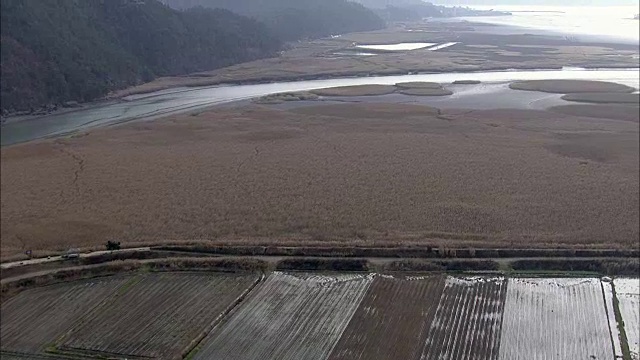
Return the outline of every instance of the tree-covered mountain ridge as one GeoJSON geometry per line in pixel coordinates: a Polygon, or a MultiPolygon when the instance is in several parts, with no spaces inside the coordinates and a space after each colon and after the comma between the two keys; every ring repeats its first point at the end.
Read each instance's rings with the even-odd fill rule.
{"type": "Polygon", "coordinates": [[[147,82],[159,77],[206,71],[239,63],[278,55],[284,41],[295,40],[306,37],[317,37],[343,32],[384,28],[384,21],[361,5],[341,0],[314,1],[298,0],[294,11],[282,11],[266,5],[261,11],[272,13],[271,20],[265,22],[254,16],[246,16],[221,8],[186,7],[179,10],[155,0],[1,0],[1,51],[1,108],[4,115],[21,111],[32,112],[46,108],[51,109],[65,103],[90,101],[101,97],[112,91],[147,82]],[[284,27],[273,26],[282,23],[284,27]]]}
{"type": "Polygon", "coordinates": [[[278,38],[288,41],[310,38],[317,38],[332,35],[360,31],[377,30],[385,27],[385,22],[371,10],[356,2],[345,0],[161,0],[166,4],[177,9],[189,9],[194,7],[217,8],[227,9],[235,13],[253,18],[265,24],[278,38]]]}

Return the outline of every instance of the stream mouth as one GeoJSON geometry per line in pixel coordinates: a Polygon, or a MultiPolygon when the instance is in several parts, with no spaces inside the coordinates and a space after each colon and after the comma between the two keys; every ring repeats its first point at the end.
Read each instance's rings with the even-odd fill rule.
{"type": "Polygon", "coordinates": [[[376,84],[391,85],[402,82],[435,82],[449,84],[457,80],[480,80],[482,85],[468,85],[468,93],[473,94],[474,87],[480,89],[485,85],[521,80],[567,79],[609,81],[640,88],[640,75],[637,69],[592,69],[566,68],[561,70],[523,70],[467,72],[342,78],[246,85],[223,85],[204,87],[180,88],[124,97],[124,101],[96,104],[70,112],[53,114],[17,121],[10,121],[2,125],[0,133],[0,145],[5,146],[38,139],[58,136],[96,127],[116,124],[141,119],[150,120],[169,115],[192,111],[215,105],[253,98],[282,92],[303,91],[331,87],[376,84]]]}

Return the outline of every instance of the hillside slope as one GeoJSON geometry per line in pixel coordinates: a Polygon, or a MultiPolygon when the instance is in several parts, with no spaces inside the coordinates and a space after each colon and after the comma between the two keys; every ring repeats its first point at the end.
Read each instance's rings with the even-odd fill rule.
{"type": "Polygon", "coordinates": [[[237,15],[225,10],[198,9],[182,12],[174,10],[155,0],[1,0],[1,34],[0,38],[1,56],[1,106],[3,114],[14,111],[27,111],[68,101],[88,101],[101,96],[112,90],[152,80],[154,77],[209,70],[241,62],[274,55],[280,48],[281,43],[265,26],[252,19],[237,15]]]}
{"type": "Polygon", "coordinates": [[[375,30],[385,28],[385,22],[372,11],[359,4],[344,0],[190,0],[161,0],[166,4],[178,9],[186,9],[198,6],[210,8],[224,8],[239,14],[252,17],[262,22],[281,39],[288,41],[309,38],[315,38],[350,32],[375,30]]]}

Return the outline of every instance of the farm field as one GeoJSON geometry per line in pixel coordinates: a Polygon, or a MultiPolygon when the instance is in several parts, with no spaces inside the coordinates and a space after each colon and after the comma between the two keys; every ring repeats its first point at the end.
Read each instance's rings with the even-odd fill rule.
{"type": "Polygon", "coordinates": [[[624,323],[624,328],[626,333],[628,344],[632,359],[636,360],[640,359],[640,279],[620,278],[614,280],[614,284],[617,300],[618,298],[620,312],[624,323]]]}
{"type": "Polygon", "coordinates": [[[433,319],[444,284],[446,277],[440,276],[413,278],[401,278],[381,276],[376,276],[367,293],[329,357],[330,360],[361,360],[390,359],[395,358],[408,360],[415,359],[420,359],[420,354],[427,335],[426,329],[433,319]]]}
{"type": "Polygon", "coordinates": [[[337,275],[333,276],[311,275],[294,275],[276,272],[270,275],[226,322],[214,330],[202,343],[201,348],[193,359],[272,359],[276,360],[297,359],[326,359],[356,310],[373,279],[371,275],[337,275]]]}
{"type": "Polygon", "coordinates": [[[578,359],[610,359],[613,355],[612,341],[607,319],[601,283],[599,279],[533,279],[515,278],[509,280],[506,297],[501,334],[499,360],[578,359]]]}
{"type": "Polygon", "coordinates": [[[504,278],[464,278],[448,277],[434,318],[428,331],[428,336],[420,359],[427,360],[452,359],[469,360],[496,359],[498,352],[503,309],[507,285],[504,278]]]}
{"type": "Polygon", "coordinates": [[[128,280],[124,277],[112,277],[92,281],[67,283],[62,285],[49,286],[35,289],[21,293],[3,303],[0,312],[0,350],[5,351],[10,351],[33,354],[42,352],[55,343],[61,335],[74,325],[84,313],[98,306],[108,298],[128,280]]]}
{"type": "Polygon", "coordinates": [[[192,340],[202,333],[247,289],[258,280],[258,275],[235,276],[237,275],[169,274],[157,273],[130,278],[127,288],[120,289],[114,297],[82,318],[82,323],[75,327],[60,345],[63,350],[136,357],[149,357],[159,359],[172,359],[181,356],[188,348],[192,340]]]}
{"type": "Polygon", "coordinates": [[[51,359],[67,357],[125,359],[225,359],[396,360],[521,360],[611,359],[622,356],[626,348],[619,340],[616,305],[621,314],[632,359],[637,359],[639,279],[616,278],[613,284],[596,278],[523,278],[432,274],[322,273],[273,272],[268,275],[196,272],[151,272],[70,282],[26,290],[4,301],[1,310],[2,359],[51,359]]]}

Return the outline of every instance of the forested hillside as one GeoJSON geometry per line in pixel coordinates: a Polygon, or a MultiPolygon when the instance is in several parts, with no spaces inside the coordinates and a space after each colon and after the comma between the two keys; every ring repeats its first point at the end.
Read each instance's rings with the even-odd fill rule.
{"type": "Polygon", "coordinates": [[[101,96],[112,90],[147,81],[159,76],[181,74],[212,69],[274,55],[280,49],[281,41],[261,23],[225,10],[195,9],[182,12],[173,9],[155,0],[1,0],[1,105],[3,113],[39,108],[49,104],[59,104],[68,101],[88,101],[101,96]]]}
{"type": "Polygon", "coordinates": [[[211,8],[224,8],[236,13],[252,17],[262,22],[281,39],[287,41],[308,38],[314,38],[350,32],[374,30],[384,28],[386,23],[372,11],[359,4],[344,0],[161,0],[167,4],[178,9],[186,9],[201,6],[211,8]]]}

